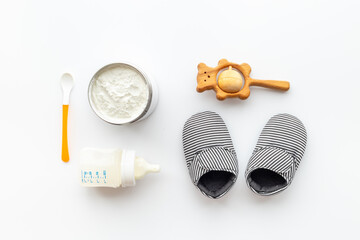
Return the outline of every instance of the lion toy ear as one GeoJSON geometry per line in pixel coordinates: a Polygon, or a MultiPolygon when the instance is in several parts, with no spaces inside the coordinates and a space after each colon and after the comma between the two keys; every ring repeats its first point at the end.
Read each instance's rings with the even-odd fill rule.
{"type": "Polygon", "coordinates": [[[229,61],[226,59],[222,59],[218,61],[218,65],[222,65],[229,64],[229,61]]]}
{"type": "Polygon", "coordinates": [[[197,68],[199,71],[203,69],[207,69],[209,67],[204,63],[199,63],[197,67],[197,68]]]}

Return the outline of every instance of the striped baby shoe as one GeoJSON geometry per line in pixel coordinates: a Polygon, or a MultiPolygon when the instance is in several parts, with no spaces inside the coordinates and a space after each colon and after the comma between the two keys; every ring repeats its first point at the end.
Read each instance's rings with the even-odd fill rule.
{"type": "Polygon", "coordinates": [[[206,111],[194,115],[187,120],[183,129],[183,146],[187,167],[189,171],[191,179],[194,185],[198,187],[201,192],[208,197],[216,199],[221,197],[227,193],[235,182],[238,175],[238,164],[236,155],[229,132],[222,118],[217,113],[206,111]]]}
{"type": "Polygon", "coordinates": [[[272,117],[265,126],[261,133],[256,146],[250,159],[245,174],[247,184],[252,191],[261,195],[271,195],[286,189],[291,183],[302,158],[306,147],[307,135],[304,125],[299,119],[289,114],[279,114],[272,117]]]}

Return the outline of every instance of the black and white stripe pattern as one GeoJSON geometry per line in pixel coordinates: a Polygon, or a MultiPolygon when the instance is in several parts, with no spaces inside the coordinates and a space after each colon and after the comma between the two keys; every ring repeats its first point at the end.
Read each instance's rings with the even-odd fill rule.
{"type": "Polygon", "coordinates": [[[302,158],[306,147],[307,135],[305,128],[301,121],[297,118],[289,114],[279,114],[272,117],[263,129],[253,153],[249,161],[245,175],[247,183],[251,190],[261,195],[270,195],[281,191],[287,188],[291,183],[302,158]]]}
{"type": "MultiPolygon", "coordinates": [[[[200,190],[205,195],[212,198],[218,198],[224,195],[230,188],[236,180],[238,173],[238,164],[236,155],[230,135],[224,122],[220,116],[216,113],[207,111],[205,112],[197,113],[187,120],[183,129],[183,146],[186,162],[192,181],[200,190]],[[226,172],[232,175],[226,183],[220,187],[223,189],[209,190],[206,185],[204,188],[199,182],[202,177],[211,171],[226,172]]],[[[207,182],[206,184],[212,185],[211,183],[207,182]]]]}

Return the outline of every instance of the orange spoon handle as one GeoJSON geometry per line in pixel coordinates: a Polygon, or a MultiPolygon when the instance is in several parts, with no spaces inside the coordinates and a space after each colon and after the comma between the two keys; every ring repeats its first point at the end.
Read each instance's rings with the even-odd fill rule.
{"type": "Polygon", "coordinates": [[[289,89],[290,87],[290,83],[286,81],[267,80],[263,80],[251,79],[251,85],[275,89],[285,91],[289,89]]]}
{"type": "Polygon", "coordinates": [[[62,135],[62,156],[61,154],[62,161],[67,162],[69,161],[68,141],[67,136],[67,129],[68,111],[69,105],[63,105],[63,118],[62,135]]]}

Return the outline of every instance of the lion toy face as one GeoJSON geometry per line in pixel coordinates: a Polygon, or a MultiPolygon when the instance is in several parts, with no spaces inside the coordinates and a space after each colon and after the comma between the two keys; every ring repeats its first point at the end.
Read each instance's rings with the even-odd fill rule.
{"type": "Polygon", "coordinates": [[[213,89],[217,84],[216,78],[217,76],[217,72],[213,70],[214,69],[209,67],[205,64],[203,63],[199,63],[197,67],[198,69],[197,84],[197,88],[195,89],[199,92],[204,92],[202,91],[213,89]]]}

